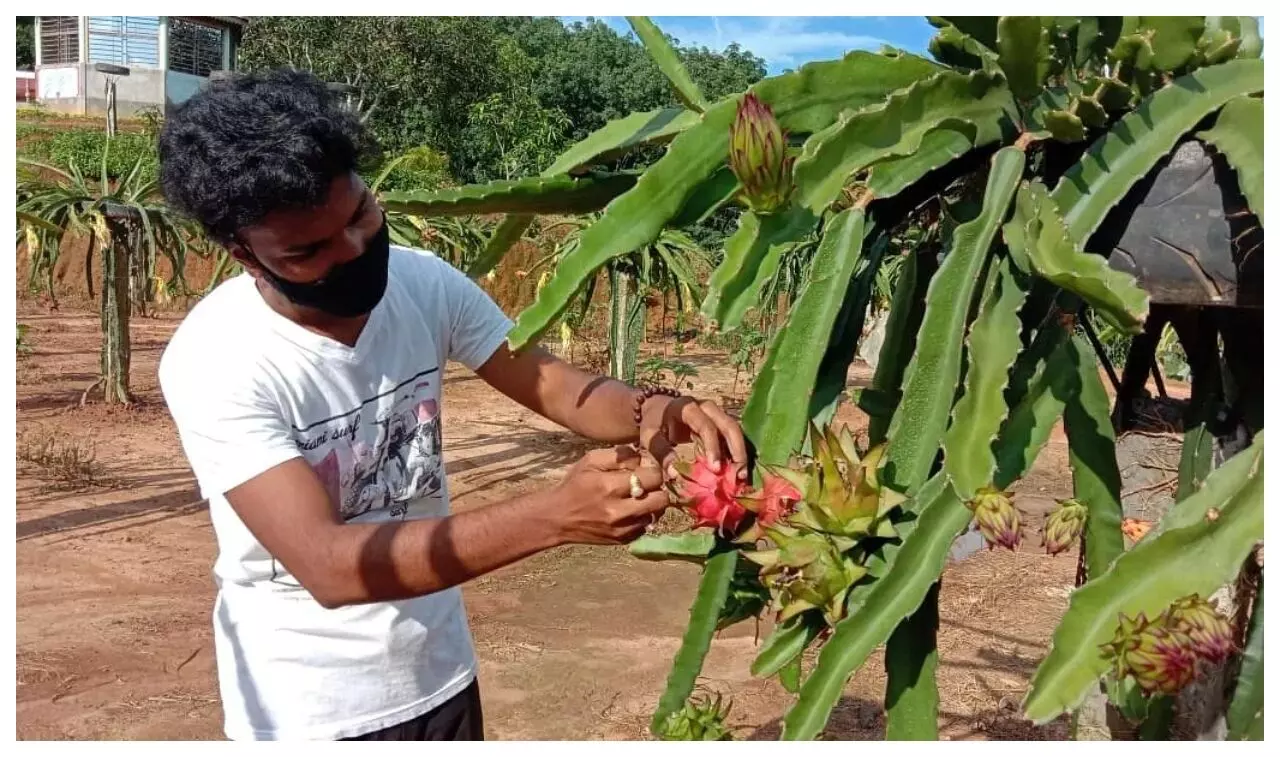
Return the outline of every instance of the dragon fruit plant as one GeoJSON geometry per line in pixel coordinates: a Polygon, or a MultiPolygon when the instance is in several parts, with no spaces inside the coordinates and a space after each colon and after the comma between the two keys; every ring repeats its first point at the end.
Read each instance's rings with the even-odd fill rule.
{"type": "Polygon", "coordinates": [[[507,213],[468,273],[485,276],[539,214],[600,214],[562,259],[508,337],[512,350],[538,343],[609,263],[725,207],[736,208],[740,218],[701,300],[701,314],[715,328],[733,331],[760,302],[792,244],[816,232],[821,238],[804,283],[772,341],[741,418],[756,455],[748,489],[695,459],[674,486],[698,525],[689,532],[648,536],[631,547],[639,558],[689,560],[702,568],[686,631],[652,721],[653,733],[670,735],[669,720],[686,709],[716,631],[763,615],[774,622],[751,666],[756,676],[775,677],[797,696],[783,720],[783,739],[819,737],[849,678],[884,644],[888,738],[937,739],[938,587],[953,541],[975,525],[994,547],[1018,548],[1025,525],[1012,495],[1060,420],[1066,428],[1073,496],[1044,526],[1047,552],[1081,549],[1084,574],[1023,703],[1025,716],[1040,724],[1078,709],[1090,693],[1140,682],[1161,691],[1187,679],[1186,655],[1229,654],[1242,663],[1227,719],[1233,737],[1255,737],[1261,725],[1261,594],[1254,602],[1242,651],[1218,647],[1220,627],[1200,606],[1169,609],[1184,597],[1207,597],[1232,581],[1262,538],[1262,435],[1216,470],[1198,445],[1208,434],[1188,433],[1179,501],[1144,533],[1124,527],[1110,403],[1093,346],[1081,333],[1088,309],[1128,335],[1142,333],[1151,298],[1131,275],[1109,265],[1096,233],[1136,186],[1184,140],[1198,139],[1225,158],[1259,227],[1263,221],[1263,68],[1256,19],[1248,17],[1002,17],[936,17],[930,58],[890,48],[807,64],[712,103],[704,97],[666,37],[647,18],[630,18],[637,35],[671,82],[680,105],[622,117],[573,145],[539,176],[427,193],[387,193],[388,210],[419,215],[507,213]],[[870,419],[865,450],[831,427],[865,324],[877,274],[905,228],[931,229],[903,258],[871,384],[855,400],[870,419]],[[611,170],[619,157],[660,147],[662,155],[641,170],[611,170]],[[1120,617],[1129,619],[1119,650],[1114,645],[1120,617]],[[819,649],[813,666],[801,669],[806,649],[819,649]]]}
{"type": "Polygon", "coordinates": [[[725,703],[723,696],[719,694],[713,696],[705,694],[692,697],[677,711],[670,714],[661,731],[663,740],[684,741],[721,741],[732,740],[732,733],[726,722],[733,703],[725,703]]]}

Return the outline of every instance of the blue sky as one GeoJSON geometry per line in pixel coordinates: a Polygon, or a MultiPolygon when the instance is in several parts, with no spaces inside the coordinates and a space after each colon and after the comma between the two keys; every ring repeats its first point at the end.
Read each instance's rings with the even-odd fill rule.
{"type": "MultiPolygon", "coordinates": [[[[853,49],[877,50],[884,43],[927,56],[927,45],[935,30],[922,16],[882,17],[729,17],[657,16],[652,19],[664,31],[686,45],[704,46],[718,51],[735,42],[765,60],[770,76],[814,60],[836,58],[853,49]]],[[[600,16],[599,18],[624,35],[630,31],[629,25],[622,16],[600,16]]],[[[585,17],[564,16],[563,20],[571,22],[585,17]]],[[[1259,18],[1259,32],[1264,32],[1259,18]]]]}
{"type": "MultiPolygon", "coordinates": [[[[917,53],[926,53],[928,42],[935,31],[922,16],[906,17],[665,17],[657,16],[652,19],[664,32],[677,38],[681,44],[702,46],[721,51],[734,41],[764,59],[771,75],[813,60],[836,58],[853,49],[875,50],[885,43],[917,53]]],[[[624,35],[631,30],[624,17],[603,16],[599,18],[624,35]]],[[[562,17],[567,23],[583,17],[562,17]]]]}

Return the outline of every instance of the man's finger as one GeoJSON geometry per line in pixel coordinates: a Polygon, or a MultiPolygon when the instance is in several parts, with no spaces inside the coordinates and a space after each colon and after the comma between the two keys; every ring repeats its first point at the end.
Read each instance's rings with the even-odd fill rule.
{"type": "Polygon", "coordinates": [[[626,518],[643,518],[645,524],[649,523],[651,515],[660,515],[671,504],[665,489],[648,493],[645,497],[628,501],[629,506],[625,514],[626,518]]]}
{"type": "Polygon", "coordinates": [[[642,490],[647,494],[660,490],[663,482],[663,477],[661,469],[655,466],[637,465],[635,469],[629,470],[613,471],[608,473],[609,489],[616,497],[630,497],[633,479],[642,490]]]}
{"type": "Polygon", "coordinates": [[[729,446],[730,455],[733,461],[741,465],[739,476],[745,478],[747,472],[745,466],[748,460],[748,454],[746,442],[739,422],[729,416],[724,410],[714,403],[709,402],[702,404],[702,409],[719,430],[729,446]]]}
{"type": "Polygon", "coordinates": [[[675,447],[664,434],[657,433],[653,435],[647,442],[646,447],[651,455],[658,461],[661,470],[666,471],[668,476],[674,478],[677,474],[674,466],[678,459],[675,447]]]}
{"type": "Polygon", "coordinates": [[[705,457],[715,472],[720,473],[723,457],[722,447],[719,430],[698,404],[690,404],[684,408],[684,421],[693,432],[701,444],[705,457]]]}
{"type": "Polygon", "coordinates": [[[623,533],[621,541],[630,542],[649,532],[662,516],[662,513],[650,513],[628,518],[617,526],[623,533]]]}

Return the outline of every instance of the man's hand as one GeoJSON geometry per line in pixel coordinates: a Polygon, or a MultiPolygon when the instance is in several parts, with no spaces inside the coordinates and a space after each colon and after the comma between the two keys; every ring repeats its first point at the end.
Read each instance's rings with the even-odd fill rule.
{"type": "Polygon", "coordinates": [[[572,467],[549,500],[556,511],[552,517],[560,524],[561,542],[598,545],[627,543],[639,537],[671,502],[662,487],[663,481],[661,470],[654,461],[643,459],[639,453],[628,447],[591,451],[572,467]]]}
{"type": "Polygon", "coordinates": [[[676,460],[675,445],[696,440],[712,469],[717,473],[721,471],[727,453],[731,461],[739,467],[738,478],[746,479],[748,458],[746,442],[739,422],[711,401],[699,401],[686,397],[675,399],[663,395],[647,398],[643,406],[640,427],[640,443],[660,464],[670,478],[675,476],[674,464],[676,460]]]}
{"type": "Polygon", "coordinates": [[[345,523],[313,469],[300,456],[281,464],[225,493],[232,508],[265,549],[284,565],[321,606],[329,608],[420,596],[450,588],[544,550],[569,543],[614,544],[635,540],[669,503],[656,462],[642,463],[640,452],[627,448],[594,451],[577,463],[559,485],[446,517],[375,523],[345,523]],[[639,496],[632,497],[633,479],[639,496]]]}
{"type": "MultiPolygon", "coordinates": [[[[500,392],[529,409],[587,438],[606,443],[630,443],[638,440],[634,416],[635,389],[621,382],[589,374],[536,347],[527,347],[519,353],[512,353],[504,343],[476,373],[500,392]]],[[[638,442],[673,476],[674,446],[697,439],[714,469],[730,460],[740,466],[742,478],[746,478],[747,448],[739,423],[713,402],[654,395],[644,402],[638,442]]]]}

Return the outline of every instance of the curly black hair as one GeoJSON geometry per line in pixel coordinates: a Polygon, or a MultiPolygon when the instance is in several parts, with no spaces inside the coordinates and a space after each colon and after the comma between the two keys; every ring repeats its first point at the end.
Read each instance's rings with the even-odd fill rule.
{"type": "Polygon", "coordinates": [[[315,207],[323,203],[334,178],[355,170],[362,158],[378,151],[375,143],[356,116],[333,100],[325,83],[310,73],[287,68],[250,73],[235,73],[214,80],[168,115],[159,139],[160,181],[165,199],[178,210],[198,221],[213,238],[222,243],[230,242],[239,231],[258,222],[272,211],[315,207]]]}

